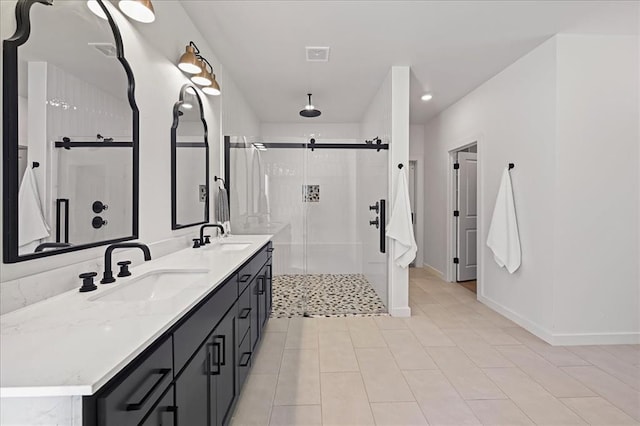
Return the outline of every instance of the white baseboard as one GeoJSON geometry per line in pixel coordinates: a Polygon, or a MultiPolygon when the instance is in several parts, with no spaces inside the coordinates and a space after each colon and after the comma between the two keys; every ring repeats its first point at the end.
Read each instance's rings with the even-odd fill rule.
{"type": "Polygon", "coordinates": [[[478,294],[478,301],[484,304],[517,324],[528,331],[551,345],[556,346],[595,345],[636,344],[640,344],[640,332],[621,332],[599,333],[571,333],[567,334],[559,333],[554,333],[538,324],[527,319],[487,297],[478,294]]]}
{"type": "Polygon", "coordinates": [[[401,307],[399,308],[393,308],[389,310],[389,314],[393,317],[410,317],[411,315],[411,308],[409,307],[401,307]]]}
{"type": "Polygon", "coordinates": [[[440,271],[437,269],[426,263],[424,263],[423,266],[423,268],[427,269],[431,272],[436,275],[441,279],[444,280],[444,274],[440,271]]]}
{"type": "Polygon", "coordinates": [[[614,332],[610,333],[585,333],[563,334],[554,334],[553,339],[553,345],[563,346],[586,345],[606,345],[629,344],[640,344],[640,332],[614,332]]]}
{"type": "Polygon", "coordinates": [[[553,336],[551,332],[538,324],[523,317],[491,299],[479,294],[478,293],[477,300],[509,319],[536,336],[550,344],[553,344],[553,336]]]}

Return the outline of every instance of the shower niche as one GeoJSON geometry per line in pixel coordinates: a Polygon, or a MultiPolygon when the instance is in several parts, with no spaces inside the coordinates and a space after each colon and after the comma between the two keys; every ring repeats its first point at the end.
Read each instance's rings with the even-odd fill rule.
{"type": "Polygon", "coordinates": [[[138,110],[135,102],[133,73],[124,55],[120,32],[110,13],[110,2],[96,1],[107,19],[101,19],[90,11],[85,1],[17,0],[14,15],[2,13],[3,28],[11,28],[13,18],[17,23],[15,33],[3,41],[3,113],[4,117],[3,138],[4,167],[3,172],[3,251],[6,264],[137,238],[138,227],[138,110]]]}

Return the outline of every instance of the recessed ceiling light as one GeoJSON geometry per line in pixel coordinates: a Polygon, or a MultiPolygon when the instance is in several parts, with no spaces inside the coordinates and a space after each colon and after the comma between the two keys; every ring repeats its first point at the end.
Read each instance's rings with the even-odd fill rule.
{"type": "Polygon", "coordinates": [[[433,97],[434,96],[430,93],[427,93],[421,96],[421,100],[427,102],[425,101],[430,101],[433,97]]]}

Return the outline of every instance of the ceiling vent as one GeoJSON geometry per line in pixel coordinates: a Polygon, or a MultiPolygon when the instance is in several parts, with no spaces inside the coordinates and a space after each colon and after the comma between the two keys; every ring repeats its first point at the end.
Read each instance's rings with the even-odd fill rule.
{"type": "Polygon", "coordinates": [[[312,47],[306,46],[306,60],[309,62],[328,62],[329,58],[329,53],[330,47],[312,47]]]}
{"type": "Polygon", "coordinates": [[[116,57],[117,51],[116,46],[110,43],[88,43],[89,46],[93,47],[99,51],[103,54],[108,57],[116,57]]]}

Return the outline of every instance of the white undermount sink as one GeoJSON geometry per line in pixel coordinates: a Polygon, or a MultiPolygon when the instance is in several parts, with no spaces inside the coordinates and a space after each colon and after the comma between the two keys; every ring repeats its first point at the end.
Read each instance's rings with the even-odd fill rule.
{"type": "Polygon", "coordinates": [[[161,269],[144,273],[138,277],[134,277],[129,281],[99,294],[88,299],[91,301],[116,301],[120,302],[133,301],[149,301],[169,299],[173,297],[189,286],[206,278],[209,269],[161,269]]]}
{"type": "Polygon", "coordinates": [[[251,243],[243,242],[221,242],[219,245],[221,251],[239,251],[243,250],[247,248],[251,245],[251,243]]]}

